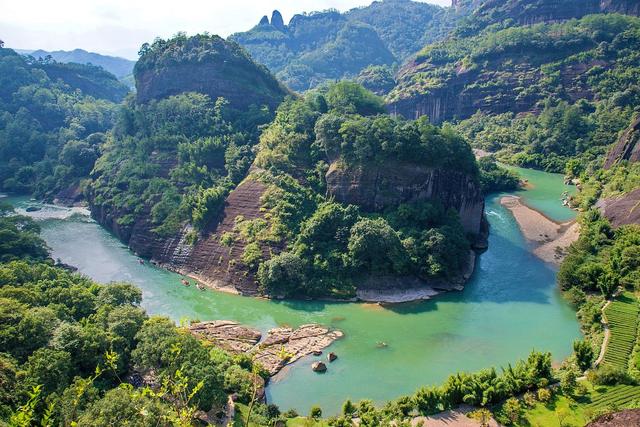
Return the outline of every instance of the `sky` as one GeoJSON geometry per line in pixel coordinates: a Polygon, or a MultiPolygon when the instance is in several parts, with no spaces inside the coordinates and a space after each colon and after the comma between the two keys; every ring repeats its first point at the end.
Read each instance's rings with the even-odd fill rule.
{"type": "MultiPolygon", "coordinates": [[[[296,13],[306,12],[335,8],[342,11],[369,4],[372,0],[175,0],[171,1],[161,0],[0,0],[0,37],[7,47],[19,49],[69,50],[81,48],[89,51],[135,59],[142,43],[151,41],[156,37],[168,38],[180,30],[192,34],[206,31],[225,37],[235,32],[245,31],[257,24],[263,15],[270,15],[275,8],[281,12],[286,23],[296,13]]],[[[451,5],[451,0],[417,0],[447,6],[451,5]]]]}

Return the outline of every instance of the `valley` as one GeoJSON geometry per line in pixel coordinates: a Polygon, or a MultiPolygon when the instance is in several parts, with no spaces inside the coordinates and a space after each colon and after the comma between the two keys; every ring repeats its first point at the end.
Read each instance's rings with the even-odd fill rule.
{"type": "MultiPolygon", "coordinates": [[[[311,362],[323,358],[309,357],[289,367],[272,379],[267,389],[267,399],[285,409],[294,408],[304,414],[314,405],[320,405],[327,415],[336,414],[346,399],[370,398],[380,403],[411,392],[425,383],[439,383],[453,371],[473,371],[492,365],[505,365],[526,356],[532,348],[551,352],[557,362],[570,353],[570,342],[581,335],[572,311],[554,287],[554,269],[533,255],[510,213],[499,204],[500,195],[493,195],[488,199],[487,214],[491,227],[488,250],[479,256],[477,270],[463,291],[440,295],[429,301],[384,307],[373,304],[337,303],[318,301],[270,301],[211,291],[204,292],[182,286],[180,276],[149,264],[140,265],[135,256],[115,238],[84,214],[48,205],[32,214],[43,226],[42,236],[52,249],[52,256],[77,267],[83,273],[100,282],[125,281],[135,284],[143,290],[143,306],[149,313],[168,316],[177,322],[184,320],[232,320],[255,327],[262,331],[284,325],[296,327],[308,323],[317,323],[341,330],[346,335],[328,348],[340,356],[321,377],[310,370],[311,362]],[[401,370],[400,366],[412,366],[412,370],[401,370]]],[[[521,192],[522,197],[554,219],[563,220],[576,215],[560,203],[560,194],[571,187],[562,185],[562,176],[531,171],[528,177],[536,190],[521,192]]],[[[9,199],[22,212],[33,203],[25,199],[9,199]]]]}

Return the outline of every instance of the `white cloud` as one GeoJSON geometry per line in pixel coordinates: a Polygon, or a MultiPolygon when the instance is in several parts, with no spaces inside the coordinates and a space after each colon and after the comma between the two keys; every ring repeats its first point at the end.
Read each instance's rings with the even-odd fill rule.
{"type": "MultiPolygon", "coordinates": [[[[191,34],[206,31],[226,37],[232,33],[249,29],[264,15],[270,15],[275,8],[283,14],[286,23],[295,13],[333,8],[344,10],[369,4],[369,0],[184,0],[178,1],[128,0],[0,0],[0,38],[4,40],[7,47],[51,50],[81,48],[102,53],[119,55],[135,59],[137,50],[142,43],[150,41],[157,36],[166,38],[181,30],[191,34]]],[[[419,0],[446,6],[450,4],[450,0],[419,0]]]]}

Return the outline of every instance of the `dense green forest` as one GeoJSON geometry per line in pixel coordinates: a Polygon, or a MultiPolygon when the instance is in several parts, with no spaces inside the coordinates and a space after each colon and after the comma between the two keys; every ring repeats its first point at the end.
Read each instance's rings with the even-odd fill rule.
{"type": "Polygon", "coordinates": [[[361,70],[373,65],[389,65],[400,63],[426,44],[443,38],[452,27],[461,14],[452,9],[419,2],[404,0],[375,1],[369,6],[353,9],[344,13],[333,10],[296,15],[285,26],[279,11],[274,11],[271,21],[266,17],[250,31],[233,34],[231,38],[245,47],[256,60],[265,65],[292,89],[302,91],[312,88],[325,81],[356,77],[361,70]]]}
{"type": "MultiPolygon", "coordinates": [[[[162,317],[150,317],[140,308],[141,292],[132,285],[124,283],[99,284],[83,276],[53,265],[43,241],[38,236],[38,226],[30,218],[16,215],[4,204],[0,213],[0,384],[0,418],[13,426],[52,425],[106,426],[119,425],[191,425],[196,417],[212,410],[212,414],[222,413],[229,393],[236,393],[239,403],[251,403],[258,374],[267,377],[247,356],[232,356],[220,349],[197,340],[185,329],[162,317]]],[[[278,411],[257,403],[256,414],[278,415],[278,411]]]]}
{"type": "Polygon", "coordinates": [[[256,165],[263,169],[255,178],[269,185],[262,204],[270,212],[269,223],[256,219],[252,228],[259,230],[246,237],[252,243],[277,247],[285,241],[287,250],[271,258],[253,260],[261,284],[268,293],[279,295],[351,295],[360,284],[354,278],[362,280],[388,275],[451,279],[459,275],[465,267],[470,244],[458,221],[456,212],[444,209],[438,200],[410,202],[391,207],[380,213],[365,213],[356,207],[338,204],[325,196],[327,190],[324,176],[330,165],[348,170],[371,167],[392,161],[451,171],[456,170],[478,179],[478,171],[469,146],[450,129],[430,125],[426,120],[406,121],[384,115],[382,100],[355,83],[342,82],[321,90],[309,92],[304,98],[287,100],[279,109],[275,121],[262,133],[256,165]]]}
{"type": "MultiPolygon", "coordinates": [[[[479,111],[463,111],[456,128],[471,140],[475,147],[496,153],[499,159],[510,163],[557,172],[564,172],[567,161],[575,157],[572,165],[585,164],[606,152],[607,146],[613,143],[619,131],[627,127],[640,102],[638,85],[640,20],[635,17],[612,14],[590,16],[561,23],[503,28],[491,26],[474,36],[453,38],[425,47],[417,56],[416,63],[399,77],[399,83],[388,97],[390,102],[420,94],[437,94],[448,88],[460,92],[460,96],[472,98],[479,111]]],[[[580,170],[571,172],[578,175],[580,170]]]]}
{"type": "Polygon", "coordinates": [[[112,127],[117,114],[117,107],[113,100],[122,99],[122,86],[114,77],[100,68],[75,64],[60,64],[49,61],[33,61],[17,54],[11,49],[0,48],[0,190],[22,193],[31,193],[41,198],[54,199],[59,192],[74,186],[82,185],[99,154],[99,146],[106,140],[106,134],[112,127]],[[83,85],[75,86],[76,80],[83,80],[83,85]]]}

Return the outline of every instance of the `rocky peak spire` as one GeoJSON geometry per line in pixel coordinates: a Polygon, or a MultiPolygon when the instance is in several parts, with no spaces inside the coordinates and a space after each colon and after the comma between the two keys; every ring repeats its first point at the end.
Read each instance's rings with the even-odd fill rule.
{"type": "Polygon", "coordinates": [[[262,17],[258,25],[269,25],[269,21],[268,16],[266,16],[266,15],[262,17]]]}
{"type": "Polygon", "coordinates": [[[271,21],[271,25],[280,30],[284,30],[285,28],[283,18],[281,14],[278,10],[274,10],[272,14],[271,21]]]}

